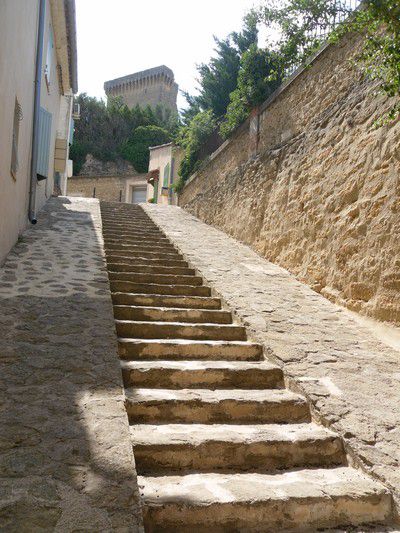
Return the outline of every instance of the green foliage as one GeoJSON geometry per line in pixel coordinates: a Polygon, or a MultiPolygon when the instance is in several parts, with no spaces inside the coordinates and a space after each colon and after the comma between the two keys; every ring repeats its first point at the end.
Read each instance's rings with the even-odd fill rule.
{"type": "Polygon", "coordinates": [[[185,150],[185,154],[180,166],[179,175],[185,180],[189,178],[192,173],[196,171],[201,162],[199,159],[199,155],[200,149],[204,143],[216,129],[217,125],[217,122],[211,109],[206,111],[201,111],[195,115],[188,125],[181,128],[177,141],[185,150]]]}
{"type": "Polygon", "coordinates": [[[181,176],[180,176],[177,181],[176,181],[172,184],[172,188],[178,195],[183,190],[186,180],[181,176]]]}
{"type": "Polygon", "coordinates": [[[91,152],[91,146],[83,141],[75,139],[70,149],[70,154],[69,152],[70,157],[73,161],[74,165],[74,173],[78,175],[86,159],[86,155],[91,152]]]}
{"type": "Polygon", "coordinates": [[[199,80],[199,94],[195,96],[185,95],[189,106],[187,110],[183,112],[183,121],[186,125],[198,112],[203,111],[211,110],[216,118],[220,118],[224,116],[229,102],[230,93],[236,88],[241,56],[249,47],[257,42],[258,34],[256,16],[250,15],[244,19],[244,27],[240,33],[233,32],[225,39],[214,38],[216,44],[215,53],[208,64],[203,63],[198,66],[199,80]]]}
{"type": "MultiPolygon", "coordinates": [[[[131,110],[124,104],[121,98],[110,98],[107,105],[102,101],[83,93],[76,98],[76,102],[80,104],[81,110],[81,119],[75,123],[74,141],[70,153],[73,160],[75,173],[79,173],[89,152],[97,159],[104,161],[114,161],[118,157],[122,155],[122,151],[130,140],[130,148],[137,128],[145,126],[155,126],[168,132],[168,141],[177,133],[179,125],[178,116],[168,109],[164,109],[160,106],[141,108],[137,106],[131,110]]],[[[143,158],[138,158],[137,153],[131,162],[140,160],[143,169],[143,158]]]]}
{"type": "MultiPolygon", "coordinates": [[[[253,12],[259,21],[265,24],[268,30],[277,30],[279,35],[275,42],[270,41],[269,46],[281,56],[285,71],[290,72],[318,49],[322,41],[329,38],[335,41],[348,32],[355,32],[365,36],[364,44],[361,52],[355,60],[366,76],[379,82],[382,91],[390,97],[400,97],[400,0],[364,0],[359,10],[353,11],[346,0],[266,0],[263,6],[253,12]]],[[[400,102],[395,102],[392,108],[379,122],[381,124],[400,116],[400,102]]]]}
{"type": "Polygon", "coordinates": [[[153,126],[140,126],[135,129],[129,139],[121,147],[120,152],[123,158],[131,162],[135,169],[139,172],[147,172],[149,163],[149,147],[164,144],[171,141],[171,134],[166,130],[157,126],[153,126]]]}
{"type": "Polygon", "coordinates": [[[182,124],[177,137],[177,141],[185,150],[185,155],[181,163],[179,172],[181,179],[175,186],[175,190],[179,191],[183,188],[184,182],[190,175],[198,169],[202,162],[200,149],[204,143],[217,129],[218,123],[225,116],[230,100],[230,94],[237,88],[239,70],[241,66],[241,56],[252,46],[256,46],[258,34],[256,17],[252,14],[245,18],[242,32],[233,32],[227,38],[222,40],[214,37],[216,45],[215,53],[208,64],[202,64],[198,66],[199,80],[199,93],[194,96],[184,93],[188,106],[182,113],[182,124]]]}
{"type": "Polygon", "coordinates": [[[357,11],[347,24],[343,24],[334,35],[334,39],[339,38],[343,33],[351,31],[365,34],[365,40],[361,53],[356,57],[356,61],[366,76],[379,82],[381,91],[391,97],[396,97],[396,101],[388,113],[377,122],[378,126],[393,120],[400,116],[400,68],[400,4],[398,0],[365,0],[362,10],[357,11]]]}
{"type": "Polygon", "coordinates": [[[266,0],[258,10],[253,11],[254,16],[267,27],[269,36],[268,48],[277,52],[280,56],[286,71],[291,71],[317,50],[323,40],[326,39],[332,28],[340,21],[345,19],[351,11],[346,0],[266,0]],[[280,36],[274,40],[273,36],[278,34],[280,36]]]}
{"type": "Polygon", "coordinates": [[[230,134],[247,118],[251,109],[259,105],[274,92],[281,82],[283,76],[281,59],[277,54],[267,50],[259,49],[256,45],[252,45],[242,56],[239,69],[237,88],[230,94],[230,101],[224,121],[221,125],[220,130],[222,137],[226,138],[230,134]]]}

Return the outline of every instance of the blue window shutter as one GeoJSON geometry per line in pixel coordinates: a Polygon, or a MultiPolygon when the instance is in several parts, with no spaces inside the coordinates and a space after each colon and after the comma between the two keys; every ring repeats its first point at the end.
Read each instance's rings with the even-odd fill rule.
{"type": "Polygon", "coordinates": [[[41,107],[39,115],[39,127],[38,150],[37,174],[44,177],[49,177],[49,166],[50,144],[51,134],[52,118],[52,114],[47,111],[41,107]]]}
{"type": "Polygon", "coordinates": [[[71,146],[73,142],[74,130],[74,120],[72,117],[71,120],[69,135],[69,143],[71,146]]]}

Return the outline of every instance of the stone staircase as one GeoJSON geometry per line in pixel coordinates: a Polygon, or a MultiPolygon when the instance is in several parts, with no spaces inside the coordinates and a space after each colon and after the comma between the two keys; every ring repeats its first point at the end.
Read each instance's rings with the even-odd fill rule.
{"type": "Polygon", "coordinates": [[[262,346],[247,340],[245,327],[233,322],[232,316],[166,237],[138,205],[101,203],[103,230],[124,384],[126,389],[126,407],[130,423],[132,444],[136,461],[146,531],[154,533],[167,532],[245,532],[308,531],[386,522],[391,516],[391,497],[385,488],[359,471],[347,466],[342,440],[329,430],[312,422],[309,407],[304,398],[285,388],[281,369],[264,359],[262,346]]]}

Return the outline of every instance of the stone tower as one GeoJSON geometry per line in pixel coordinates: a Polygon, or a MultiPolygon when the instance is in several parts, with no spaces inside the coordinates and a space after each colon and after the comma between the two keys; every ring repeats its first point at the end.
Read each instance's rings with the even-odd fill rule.
{"type": "Polygon", "coordinates": [[[178,86],[174,80],[174,71],[163,65],[105,82],[104,89],[107,97],[121,96],[128,107],[133,108],[138,104],[141,107],[149,106],[154,107],[158,104],[177,112],[177,100],[178,86]]]}

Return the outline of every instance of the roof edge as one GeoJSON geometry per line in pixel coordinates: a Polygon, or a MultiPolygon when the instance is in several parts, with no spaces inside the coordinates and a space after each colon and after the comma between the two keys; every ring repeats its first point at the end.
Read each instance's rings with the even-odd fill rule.
{"type": "Polygon", "coordinates": [[[77,55],[77,40],[76,17],[76,9],[75,0],[64,0],[65,11],[66,15],[66,26],[68,43],[69,53],[69,60],[70,80],[72,91],[75,95],[78,91],[78,78],[77,55]]]}

